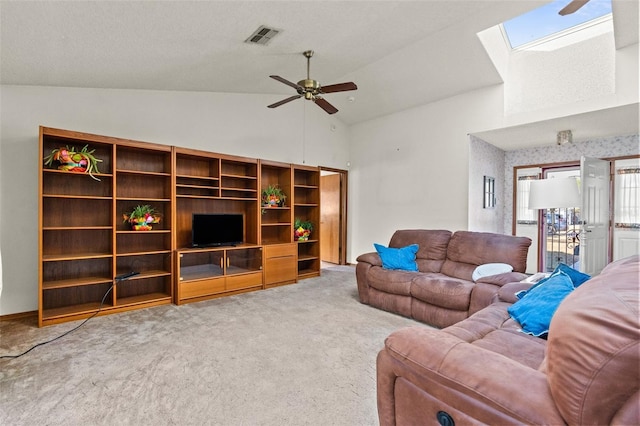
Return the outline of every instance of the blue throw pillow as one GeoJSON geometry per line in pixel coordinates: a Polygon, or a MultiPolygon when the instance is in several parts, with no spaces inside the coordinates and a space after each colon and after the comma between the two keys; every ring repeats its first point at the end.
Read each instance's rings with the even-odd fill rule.
{"type": "Polygon", "coordinates": [[[545,280],[544,285],[537,286],[533,288],[522,298],[508,308],[508,311],[512,318],[520,324],[523,332],[539,337],[548,334],[550,323],[553,315],[564,298],[572,292],[575,288],[569,276],[562,271],[558,271],[545,280]]]}
{"type": "Polygon", "coordinates": [[[591,276],[587,274],[581,272],[561,262],[554,271],[554,273],[560,271],[568,275],[572,282],[575,288],[577,287],[591,278],[591,276]]]}
{"type": "Polygon", "coordinates": [[[383,268],[395,270],[418,271],[416,260],[415,262],[417,252],[419,248],[419,244],[414,244],[400,248],[389,248],[379,244],[373,244],[382,261],[383,268]]]}
{"type": "Polygon", "coordinates": [[[569,276],[573,284],[576,288],[591,278],[591,276],[587,274],[581,272],[563,263],[560,263],[549,277],[543,279],[539,281],[527,290],[523,290],[516,293],[516,297],[521,300],[526,294],[530,292],[535,288],[542,285],[554,275],[558,272],[562,272],[569,276]]]}

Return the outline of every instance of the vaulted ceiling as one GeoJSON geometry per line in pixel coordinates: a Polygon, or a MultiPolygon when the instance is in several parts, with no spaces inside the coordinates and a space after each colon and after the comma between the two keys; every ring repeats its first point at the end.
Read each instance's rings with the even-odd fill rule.
{"type": "MultiPolygon", "coordinates": [[[[311,49],[316,51],[311,63],[311,77],[325,85],[353,80],[359,87],[358,91],[329,94],[325,97],[340,110],[337,117],[347,124],[356,123],[486,86],[502,82],[476,33],[547,2],[523,0],[316,1],[0,1],[0,80],[1,84],[273,94],[273,103],[292,94],[293,89],[267,77],[274,73],[294,82],[306,77],[306,61],[301,52],[311,49]],[[282,30],[267,46],[251,45],[244,42],[261,24],[282,30]]],[[[292,108],[296,102],[280,107],[292,108]]]]}
{"type": "Polygon", "coordinates": [[[311,77],[325,84],[353,81],[360,87],[357,92],[332,94],[325,97],[340,109],[339,119],[351,124],[499,82],[500,78],[475,33],[546,2],[542,1],[450,1],[37,1],[1,2],[1,21],[0,80],[2,84],[274,94],[273,102],[292,94],[292,89],[269,78],[273,73],[295,82],[306,77],[306,60],[301,53],[310,49],[316,51],[311,63],[311,77]],[[261,24],[283,30],[266,46],[248,44],[244,42],[261,24]],[[347,96],[354,96],[355,102],[347,102],[347,96]]]}

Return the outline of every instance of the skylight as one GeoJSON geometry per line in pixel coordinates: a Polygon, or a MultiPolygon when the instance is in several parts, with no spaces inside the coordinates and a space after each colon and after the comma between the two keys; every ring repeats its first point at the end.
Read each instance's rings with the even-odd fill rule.
{"type": "Polygon", "coordinates": [[[612,11],[611,0],[591,0],[574,13],[562,17],[557,13],[572,0],[556,0],[552,2],[503,23],[504,32],[512,49],[519,48],[525,45],[539,41],[554,35],[566,32],[574,28],[577,29],[584,26],[589,22],[610,14],[612,11]]]}

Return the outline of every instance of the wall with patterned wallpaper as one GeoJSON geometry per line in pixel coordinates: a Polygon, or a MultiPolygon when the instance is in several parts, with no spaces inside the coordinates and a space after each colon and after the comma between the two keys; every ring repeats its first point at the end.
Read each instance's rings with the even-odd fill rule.
{"type": "Polygon", "coordinates": [[[505,166],[505,151],[498,148],[470,134],[469,147],[469,200],[468,229],[474,231],[503,233],[504,198],[505,166]],[[496,206],[492,208],[483,208],[484,176],[489,176],[495,178],[496,206]]]}
{"type": "MultiPolygon", "coordinates": [[[[574,161],[579,162],[582,156],[599,158],[618,157],[632,155],[640,155],[640,143],[639,134],[619,136],[595,139],[587,141],[567,144],[559,146],[554,143],[549,146],[524,149],[505,152],[504,169],[504,184],[502,197],[504,201],[501,205],[503,209],[503,233],[511,234],[513,216],[512,212],[513,200],[513,170],[515,166],[535,165],[574,161]]],[[[473,157],[469,162],[474,162],[473,157]]]]}

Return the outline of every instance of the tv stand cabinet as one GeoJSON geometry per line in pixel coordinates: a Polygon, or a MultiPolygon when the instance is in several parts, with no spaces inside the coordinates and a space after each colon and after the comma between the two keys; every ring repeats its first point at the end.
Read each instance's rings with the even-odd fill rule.
{"type": "Polygon", "coordinates": [[[40,126],[39,131],[39,297],[38,308],[39,326],[86,318],[99,311],[100,315],[171,303],[179,304],[293,283],[300,279],[320,275],[319,242],[319,168],[236,156],[40,126]],[[191,248],[191,223],[193,213],[230,213],[244,215],[244,244],[232,247],[191,248]],[[100,161],[99,171],[91,176],[86,173],[66,171],[44,165],[43,159],[55,149],[67,146],[80,149],[86,145],[100,161]],[[163,218],[149,231],[134,231],[123,219],[123,214],[145,203],[151,205],[163,218]],[[264,207],[261,201],[261,192],[270,185],[278,185],[288,195],[285,204],[277,207],[264,207]],[[314,223],[314,230],[309,241],[295,241],[293,225],[296,218],[314,223]],[[118,282],[116,277],[133,271],[140,274],[118,282]]]}
{"type": "Polygon", "coordinates": [[[239,245],[234,247],[199,249],[186,249],[178,250],[176,261],[178,276],[176,291],[176,304],[197,301],[260,289],[263,285],[262,246],[251,246],[239,245]]]}

